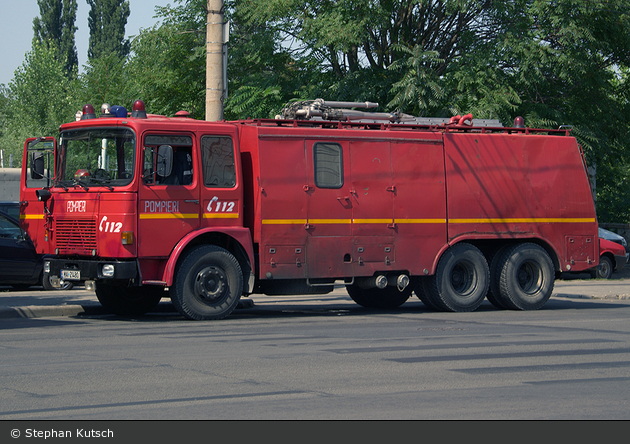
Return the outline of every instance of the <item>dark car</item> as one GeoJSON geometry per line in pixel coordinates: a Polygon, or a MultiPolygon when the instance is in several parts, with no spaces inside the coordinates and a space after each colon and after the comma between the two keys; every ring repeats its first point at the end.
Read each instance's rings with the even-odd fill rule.
{"type": "Polygon", "coordinates": [[[32,242],[24,230],[21,229],[17,220],[6,213],[0,211],[0,285],[10,285],[16,288],[26,288],[32,285],[41,285],[43,273],[43,263],[42,256],[37,254],[32,242]]]}
{"type": "Polygon", "coordinates": [[[35,247],[25,231],[20,228],[18,219],[0,210],[0,285],[9,285],[17,289],[24,289],[36,285],[41,285],[47,290],[61,289],[66,290],[73,288],[72,282],[65,282],[58,288],[53,287],[50,281],[50,277],[43,269],[43,255],[37,254],[35,247]]]}
{"type": "Polygon", "coordinates": [[[0,212],[8,214],[11,217],[16,220],[19,220],[20,204],[16,201],[0,201],[0,212]]]}

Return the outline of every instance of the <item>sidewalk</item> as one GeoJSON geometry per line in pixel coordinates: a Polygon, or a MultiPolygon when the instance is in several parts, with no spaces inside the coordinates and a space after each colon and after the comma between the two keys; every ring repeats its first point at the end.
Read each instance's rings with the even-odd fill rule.
{"type": "MultiPolygon", "coordinates": [[[[32,318],[58,316],[74,316],[82,314],[92,315],[107,314],[98,301],[94,292],[86,290],[80,287],[67,291],[46,291],[39,287],[35,287],[22,291],[14,290],[10,287],[0,286],[0,319],[15,318],[32,318]]],[[[566,276],[563,280],[556,280],[552,297],[561,298],[630,300],[630,264],[623,269],[613,274],[613,278],[609,280],[600,280],[590,279],[588,274],[566,276]]],[[[251,297],[242,299],[239,308],[248,308],[255,305],[256,301],[267,303],[278,301],[288,302],[291,297],[278,296],[254,295],[251,297]]],[[[330,297],[335,298],[343,297],[352,302],[342,287],[327,295],[321,295],[310,297],[319,300],[324,300],[330,297]]],[[[160,312],[171,312],[175,310],[168,299],[164,298],[156,310],[160,312]]]]}

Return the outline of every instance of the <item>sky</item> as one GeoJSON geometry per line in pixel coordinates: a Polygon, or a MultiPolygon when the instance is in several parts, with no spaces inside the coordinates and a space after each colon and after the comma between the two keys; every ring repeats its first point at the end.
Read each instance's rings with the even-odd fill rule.
{"type": "MultiPolygon", "coordinates": [[[[13,78],[15,70],[23,64],[26,53],[30,51],[33,37],[33,19],[39,15],[39,7],[36,0],[0,0],[0,84],[7,85],[13,78]]],[[[149,28],[159,21],[153,17],[155,13],[155,6],[175,5],[174,0],[129,0],[130,6],[130,14],[127,21],[126,30],[126,37],[137,35],[140,28],[149,28]]],[[[77,49],[79,62],[79,70],[86,63],[89,37],[89,32],[87,20],[89,9],[86,0],[77,0],[77,10],[76,25],[78,29],[75,35],[75,41],[77,49]]]]}

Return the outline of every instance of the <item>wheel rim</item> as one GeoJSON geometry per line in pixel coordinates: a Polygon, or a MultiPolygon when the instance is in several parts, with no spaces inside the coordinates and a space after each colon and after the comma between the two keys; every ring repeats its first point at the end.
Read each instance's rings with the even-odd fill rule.
{"type": "Polygon", "coordinates": [[[215,303],[225,298],[228,294],[229,287],[228,283],[227,276],[222,269],[215,267],[205,267],[198,272],[194,282],[193,294],[201,301],[205,303],[215,303]]]}
{"type": "Polygon", "coordinates": [[[462,261],[457,263],[453,268],[450,277],[450,283],[455,293],[460,297],[465,298],[469,297],[474,291],[477,285],[477,277],[475,269],[472,263],[462,261]]]}
{"type": "Polygon", "coordinates": [[[520,288],[526,295],[533,296],[541,290],[543,284],[542,271],[536,262],[531,261],[527,261],[520,266],[517,272],[517,281],[520,288]]]}
{"type": "Polygon", "coordinates": [[[602,261],[599,266],[599,276],[605,278],[609,276],[610,270],[608,263],[606,261],[602,261]]]}

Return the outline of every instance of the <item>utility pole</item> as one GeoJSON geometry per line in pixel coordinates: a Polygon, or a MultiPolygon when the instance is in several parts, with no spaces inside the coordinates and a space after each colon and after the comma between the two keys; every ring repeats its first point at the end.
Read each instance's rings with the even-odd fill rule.
{"type": "Polygon", "coordinates": [[[207,16],[206,63],[206,121],[218,121],[223,119],[223,105],[222,98],[224,90],[223,71],[223,44],[224,46],[223,0],[207,0],[207,6],[208,12],[207,16]]]}

